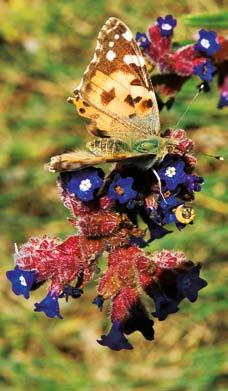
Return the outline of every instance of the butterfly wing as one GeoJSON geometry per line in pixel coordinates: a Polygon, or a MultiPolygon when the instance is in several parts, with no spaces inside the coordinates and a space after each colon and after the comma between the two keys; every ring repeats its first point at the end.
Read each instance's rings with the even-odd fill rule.
{"type": "Polygon", "coordinates": [[[126,162],[133,161],[137,161],[139,157],[141,160],[144,156],[145,160],[154,159],[155,155],[150,155],[146,153],[137,154],[129,152],[119,153],[107,154],[103,156],[97,156],[89,151],[79,150],[75,150],[75,151],[55,156],[52,157],[50,161],[45,167],[51,172],[56,172],[71,171],[83,168],[90,166],[99,165],[106,163],[119,162],[123,161],[126,162]]]}
{"type": "Polygon", "coordinates": [[[128,27],[121,21],[115,18],[110,17],[100,31],[94,56],[85,73],[80,84],[74,92],[76,98],[70,98],[70,101],[75,104],[78,112],[81,116],[91,119],[91,123],[89,127],[90,132],[98,136],[117,138],[130,141],[131,140],[150,138],[154,134],[159,134],[160,128],[159,113],[155,94],[147,73],[144,59],[141,52],[128,27]]]}

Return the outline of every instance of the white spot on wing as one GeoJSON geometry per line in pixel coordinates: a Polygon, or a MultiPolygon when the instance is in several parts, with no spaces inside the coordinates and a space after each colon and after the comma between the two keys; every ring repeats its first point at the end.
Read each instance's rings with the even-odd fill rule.
{"type": "Polygon", "coordinates": [[[113,47],[114,46],[114,42],[110,41],[109,43],[109,47],[113,47]]]}
{"type": "Polygon", "coordinates": [[[123,60],[127,65],[131,64],[135,64],[136,66],[143,67],[145,64],[144,58],[142,56],[130,55],[125,55],[123,59],[123,60]]]}
{"type": "Polygon", "coordinates": [[[126,30],[122,35],[127,41],[131,41],[133,38],[132,33],[130,31],[126,30]]]}
{"type": "Polygon", "coordinates": [[[101,50],[102,48],[102,46],[99,41],[97,41],[96,50],[101,50]]]}
{"type": "Polygon", "coordinates": [[[118,40],[120,36],[118,35],[120,34],[115,34],[114,37],[117,41],[118,40]]]}
{"type": "Polygon", "coordinates": [[[106,58],[110,61],[114,61],[112,60],[116,57],[116,53],[114,51],[110,50],[109,50],[106,55],[106,58]]]}

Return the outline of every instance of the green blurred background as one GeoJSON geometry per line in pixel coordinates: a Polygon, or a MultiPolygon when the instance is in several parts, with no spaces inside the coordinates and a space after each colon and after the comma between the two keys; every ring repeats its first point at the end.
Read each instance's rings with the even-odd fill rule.
{"type": "MultiPolygon", "coordinates": [[[[77,390],[126,391],[130,390],[201,391],[224,391],[228,389],[228,365],[226,361],[225,326],[225,292],[227,287],[225,259],[228,237],[225,227],[225,218],[228,213],[225,184],[225,163],[204,157],[199,158],[198,173],[204,176],[206,180],[203,191],[196,199],[197,220],[182,232],[176,232],[152,244],[151,249],[173,248],[185,251],[189,258],[204,263],[202,274],[210,283],[200,294],[196,304],[182,303],[180,312],[170,317],[164,322],[155,322],[156,338],[154,342],[145,341],[137,332],[129,338],[135,347],[133,351],[113,352],[97,344],[96,340],[108,327],[105,316],[89,303],[95,295],[95,283],[91,284],[82,298],[62,305],[63,320],[47,319],[41,314],[32,312],[33,304],[45,295],[45,287],[33,294],[29,301],[13,295],[5,278],[5,270],[12,268],[12,256],[14,243],[23,243],[32,235],[57,235],[62,238],[74,232],[66,220],[67,212],[59,200],[55,183],[56,175],[49,173],[42,168],[52,155],[66,151],[83,144],[85,137],[85,125],[66,101],[78,82],[93,53],[98,31],[109,16],[116,16],[123,19],[133,31],[145,31],[148,25],[159,15],[173,14],[178,20],[175,36],[176,41],[196,40],[198,28],[211,28],[223,34],[227,32],[227,14],[224,1],[185,0],[178,2],[167,0],[156,1],[119,0],[115,1],[95,0],[0,0],[0,61],[1,107],[0,124],[1,146],[0,160],[1,206],[1,256],[0,375],[0,386],[2,390],[66,391],[77,390]]],[[[218,90],[214,81],[211,93],[200,95],[182,124],[197,143],[199,151],[225,155],[225,122],[228,110],[217,110],[218,90]]],[[[162,111],[162,127],[173,126],[193,96],[198,79],[187,83],[179,95],[171,112],[162,111]]]]}

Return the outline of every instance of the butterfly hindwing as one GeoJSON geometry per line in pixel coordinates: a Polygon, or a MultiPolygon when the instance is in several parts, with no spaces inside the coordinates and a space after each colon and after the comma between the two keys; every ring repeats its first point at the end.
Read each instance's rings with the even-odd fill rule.
{"type": "Polygon", "coordinates": [[[99,165],[106,163],[110,163],[115,162],[132,160],[138,157],[148,156],[148,154],[138,154],[138,156],[131,152],[125,152],[109,154],[105,154],[102,156],[97,156],[92,153],[93,152],[80,150],[75,150],[75,151],[55,156],[52,157],[47,167],[50,172],[56,172],[71,171],[79,169],[90,166],[99,165]]]}

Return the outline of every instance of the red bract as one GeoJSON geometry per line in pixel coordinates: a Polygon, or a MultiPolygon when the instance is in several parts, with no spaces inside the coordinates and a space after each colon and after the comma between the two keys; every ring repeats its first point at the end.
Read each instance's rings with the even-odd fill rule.
{"type": "Polygon", "coordinates": [[[154,252],[152,258],[152,259],[156,266],[160,269],[171,269],[175,268],[182,267],[186,264],[187,260],[187,259],[184,253],[179,251],[161,250],[163,251],[154,252]]]}
{"type": "Polygon", "coordinates": [[[175,73],[181,76],[192,76],[194,72],[193,72],[195,67],[205,62],[206,58],[204,57],[195,50],[194,45],[188,45],[176,51],[173,55],[174,73],[175,73]]]}
{"type": "Polygon", "coordinates": [[[90,211],[90,213],[86,214],[79,219],[78,226],[81,231],[85,236],[92,237],[101,237],[112,236],[118,229],[121,223],[121,215],[113,211],[111,212],[99,210],[100,211],[90,211]]]}
{"type": "Polygon", "coordinates": [[[136,246],[131,246],[131,247],[119,249],[110,253],[108,260],[108,268],[107,272],[103,275],[100,281],[98,289],[98,293],[106,299],[117,295],[120,291],[120,290],[126,286],[130,287],[137,290],[140,289],[140,275],[144,273],[151,277],[154,273],[155,267],[150,257],[147,257],[145,253],[136,246]]]}
{"type": "Polygon", "coordinates": [[[135,239],[142,239],[145,235],[145,229],[144,231],[138,228],[134,227],[130,229],[128,228],[122,228],[120,229],[110,237],[106,239],[106,243],[107,249],[111,252],[121,247],[125,247],[131,244],[131,241],[135,239]]]}
{"type": "Polygon", "coordinates": [[[136,289],[131,288],[127,287],[123,287],[120,291],[118,295],[114,298],[112,305],[111,314],[111,318],[112,322],[122,322],[126,319],[127,319],[131,311],[132,307],[136,304],[139,299],[139,295],[136,289]]]}
{"type": "Polygon", "coordinates": [[[148,50],[148,54],[155,64],[166,63],[168,63],[168,57],[170,52],[171,46],[171,36],[167,37],[163,36],[163,38],[160,33],[159,27],[156,25],[152,25],[149,29],[149,34],[151,42],[148,50]]]}
{"type": "Polygon", "coordinates": [[[96,240],[89,240],[82,236],[71,236],[61,243],[59,239],[51,238],[45,236],[42,238],[31,238],[27,244],[21,246],[16,256],[17,265],[23,270],[32,270],[36,272],[37,282],[50,279],[51,283],[51,290],[60,293],[65,285],[80,277],[80,286],[89,281],[94,272],[94,263],[103,250],[103,242],[96,240]]]}
{"type": "Polygon", "coordinates": [[[59,190],[61,201],[62,201],[64,206],[71,211],[74,216],[78,216],[82,215],[86,213],[89,213],[90,209],[87,205],[73,195],[72,195],[61,186],[61,182],[59,181],[57,181],[57,185],[59,190]]]}
{"type": "Polygon", "coordinates": [[[23,270],[35,270],[37,273],[37,277],[38,281],[47,280],[52,274],[56,266],[55,264],[56,260],[55,256],[56,254],[56,248],[61,241],[57,238],[52,238],[45,235],[41,238],[30,238],[27,243],[20,246],[19,251],[15,255],[16,264],[23,270]]]}
{"type": "Polygon", "coordinates": [[[193,141],[190,139],[186,137],[186,132],[182,129],[168,129],[165,133],[164,137],[169,138],[172,143],[173,140],[173,150],[172,152],[179,155],[183,155],[190,151],[193,147],[193,141]]]}
{"type": "Polygon", "coordinates": [[[190,77],[193,73],[194,67],[206,61],[206,58],[202,56],[199,52],[195,50],[194,45],[189,45],[181,48],[176,51],[173,50],[171,44],[171,36],[167,37],[161,36],[158,26],[151,26],[149,29],[149,34],[151,39],[151,43],[148,52],[149,56],[154,64],[156,65],[161,73],[170,74],[176,74],[183,77],[190,77]]]}

